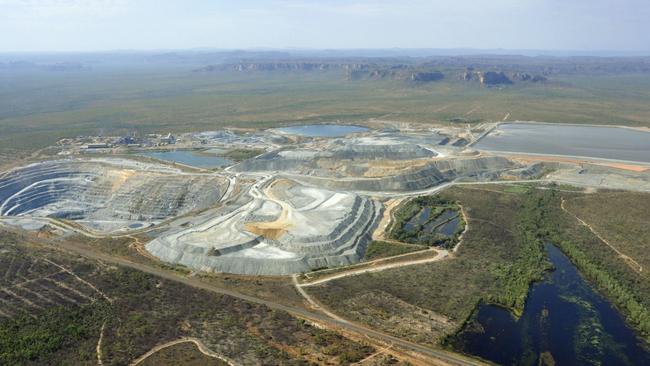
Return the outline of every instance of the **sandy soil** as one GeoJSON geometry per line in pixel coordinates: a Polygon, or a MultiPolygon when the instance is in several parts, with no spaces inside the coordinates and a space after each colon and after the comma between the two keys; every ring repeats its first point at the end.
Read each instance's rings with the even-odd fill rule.
{"type": "Polygon", "coordinates": [[[268,198],[282,207],[282,211],[278,219],[272,222],[253,222],[245,224],[245,230],[272,240],[277,240],[283,236],[293,224],[291,221],[291,211],[294,209],[287,203],[279,199],[275,196],[273,191],[276,186],[285,186],[284,189],[288,189],[293,184],[291,181],[284,179],[280,179],[275,181],[265,189],[265,193],[268,198]]]}
{"type": "Polygon", "coordinates": [[[507,156],[521,163],[528,164],[538,162],[554,162],[576,164],[590,164],[630,171],[641,172],[649,171],[650,168],[640,163],[638,165],[631,163],[605,162],[596,161],[567,157],[545,156],[535,156],[512,154],[507,156]]]}
{"type": "Polygon", "coordinates": [[[405,199],[403,197],[398,199],[391,199],[387,201],[384,205],[385,209],[384,208],[383,216],[380,221],[379,224],[375,230],[372,235],[373,240],[386,240],[386,231],[388,227],[392,221],[392,213],[397,206],[405,199]]]}

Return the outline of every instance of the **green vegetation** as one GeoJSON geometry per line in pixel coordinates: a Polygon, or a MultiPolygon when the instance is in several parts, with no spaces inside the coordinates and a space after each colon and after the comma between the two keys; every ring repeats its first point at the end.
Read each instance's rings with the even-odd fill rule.
{"type": "MultiPolygon", "coordinates": [[[[222,288],[234,289],[238,292],[264,299],[276,301],[291,305],[298,306],[302,304],[302,297],[296,292],[291,280],[286,277],[252,276],[204,272],[196,275],[204,281],[211,283],[222,288]]],[[[179,264],[171,264],[153,259],[142,254],[142,250],[137,250],[136,247],[152,238],[145,236],[132,235],[128,237],[91,239],[81,236],[69,237],[68,240],[77,242],[79,246],[114,256],[127,258],[132,262],[145,264],[183,275],[189,275],[192,271],[188,268],[179,264]]]]}
{"type": "Polygon", "coordinates": [[[216,358],[205,355],[199,351],[196,345],[188,342],[189,343],[181,343],[163,349],[146,358],[140,365],[145,366],[174,366],[178,365],[189,366],[227,366],[228,363],[216,358]]]}
{"type": "MultiPolygon", "coordinates": [[[[323,302],[334,309],[345,312],[357,320],[372,324],[390,332],[389,321],[394,314],[385,309],[383,320],[373,320],[366,316],[373,311],[367,307],[383,307],[382,303],[395,302],[395,298],[417,307],[413,312],[432,311],[445,316],[460,326],[466,321],[476,305],[481,301],[507,307],[517,315],[523,310],[530,282],[539,280],[548,266],[541,244],[548,240],[559,246],[584,275],[621,310],[629,322],[647,338],[650,333],[650,282],[645,274],[637,272],[574,217],[561,209],[561,201],[565,198],[567,209],[593,225],[599,233],[613,242],[623,251],[645,266],[648,260],[647,249],[648,228],[642,218],[650,199],[650,194],[615,192],[586,194],[577,190],[538,189],[522,185],[515,188],[490,186],[489,191],[478,188],[456,187],[441,194],[441,199],[461,202],[466,208],[470,227],[456,258],[433,264],[402,268],[337,280],[325,285],[309,289],[323,302]],[[370,296],[374,299],[371,303],[360,300],[370,296]]],[[[434,333],[429,334],[433,340],[441,338],[434,333]]],[[[414,339],[421,339],[422,335],[409,335],[414,339]]]]}
{"type": "Polygon", "coordinates": [[[530,282],[541,280],[543,271],[549,267],[542,245],[546,239],[544,228],[545,221],[543,215],[539,208],[543,203],[543,199],[539,197],[539,191],[530,188],[527,192],[521,192],[526,198],[519,210],[518,219],[515,219],[516,234],[521,246],[519,263],[496,263],[492,265],[491,272],[495,274],[498,281],[504,284],[505,291],[497,292],[484,299],[492,303],[505,306],[513,310],[516,315],[522,314],[525,303],[530,282]]]}
{"type": "Polygon", "coordinates": [[[0,88],[0,146],[4,149],[28,150],[51,145],[60,137],[84,134],[140,132],[171,132],[207,130],[227,126],[266,127],[290,124],[336,121],[358,122],[391,114],[391,119],[428,123],[437,122],[450,124],[501,120],[510,112],[510,119],[581,123],[608,123],[647,127],[650,120],[650,75],[631,75],[557,76],[554,83],[513,85],[503,89],[485,88],[472,83],[456,80],[452,75],[459,70],[442,70],[452,76],[437,82],[414,85],[408,82],[393,80],[347,80],[337,73],[194,73],[189,69],[99,70],[60,73],[4,71],[0,76],[10,88],[0,88]]]}
{"type": "Polygon", "coordinates": [[[517,184],[515,185],[510,185],[503,187],[503,191],[507,193],[513,193],[518,194],[523,193],[527,193],[530,188],[530,187],[526,185],[517,184]]]}
{"type": "Polygon", "coordinates": [[[650,228],[647,224],[648,207],[650,207],[650,194],[637,192],[625,192],[614,191],[610,192],[601,192],[594,194],[579,195],[572,198],[567,197],[565,201],[565,208],[571,213],[577,216],[589,224],[605,239],[622,252],[631,257],[644,268],[650,268],[650,253],[648,249],[650,242],[650,228]]]}
{"type": "Polygon", "coordinates": [[[358,321],[370,324],[390,333],[424,343],[435,344],[446,335],[462,325],[481,301],[497,304],[512,309],[516,314],[522,312],[530,282],[540,279],[549,266],[537,228],[538,212],[533,208],[539,203],[532,189],[520,194],[499,194],[500,187],[491,186],[488,190],[477,188],[454,187],[441,193],[439,199],[462,204],[467,214],[469,226],[458,252],[453,258],[430,264],[404,267],[335,280],[323,285],[306,288],[309,292],[329,307],[358,321]],[[395,324],[412,322],[421,325],[420,319],[426,313],[428,325],[406,331],[395,324]]]}
{"type": "Polygon", "coordinates": [[[245,363],[284,365],[300,365],[312,363],[347,364],[360,360],[373,352],[373,348],[350,340],[332,332],[316,328],[286,313],[227,296],[201,290],[134,270],[110,266],[37,246],[26,248],[21,239],[10,233],[2,232],[0,263],[7,273],[0,280],[0,286],[13,290],[16,295],[8,294],[0,306],[0,364],[43,364],[72,365],[97,363],[96,344],[102,333],[102,360],[105,365],[122,365],[127,364],[157,345],[184,337],[197,337],[214,352],[245,363]],[[60,271],[55,265],[63,266],[95,286],[96,290],[66,274],[51,275],[60,271]],[[17,283],[24,283],[26,278],[30,281],[18,288],[17,283]],[[22,308],[24,313],[14,314],[22,308]],[[109,302],[99,291],[108,296],[109,302]],[[29,291],[20,290],[26,286],[29,291]],[[10,318],[4,314],[16,315],[10,318]],[[42,297],[31,294],[39,293],[42,297]]]}
{"type": "Polygon", "coordinates": [[[371,260],[395,256],[408,253],[427,249],[427,247],[422,245],[416,245],[392,242],[378,241],[372,241],[367,247],[364,259],[369,261],[371,260]]]}
{"type": "Polygon", "coordinates": [[[650,282],[644,272],[637,272],[636,267],[628,262],[595,236],[588,228],[580,224],[573,214],[573,209],[586,218],[588,223],[594,222],[599,233],[610,239],[619,248],[643,264],[647,261],[647,224],[638,215],[648,209],[644,204],[650,202],[650,195],[639,193],[598,193],[590,195],[560,191],[544,191],[539,193],[540,201],[539,209],[544,218],[545,235],[553,242],[557,244],[589,281],[595,284],[596,288],[607,296],[626,317],[627,321],[647,339],[650,340],[650,282]],[[567,200],[568,213],[561,209],[561,199],[567,200]]]}
{"type": "Polygon", "coordinates": [[[438,196],[427,196],[415,198],[409,201],[400,208],[394,215],[394,221],[390,231],[390,237],[395,240],[413,244],[421,244],[451,248],[455,245],[464,229],[464,224],[459,216],[459,207],[454,203],[438,196]],[[447,235],[439,231],[439,228],[451,221],[458,219],[459,222],[451,235],[447,235]]]}
{"type": "Polygon", "coordinates": [[[71,360],[92,358],[93,354],[87,354],[94,343],[94,337],[98,334],[103,320],[110,310],[106,304],[102,302],[73,308],[57,307],[48,309],[36,319],[26,312],[16,318],[0,323],[0,364],[7,365],[16,365],[31,362],[39,364],[65,362],[63,358],[53,357],[58,350],[65,349],[73,354],[65,356],[71,360]]]}
{"type": "Polygon", "coordinates": [[[647,249],[649,229],[642,219],[650,201],[650,194],[631,192],[603,192],[592,194],[585,194],[570,187],[553,186],[552,189],[530,191],[523,227],[540,240],[548,240],[558,246],[570,259],[582,274],[622,312],[626,319],[646,340],[650,340],[650,281],[643,271],[639,272],[638,266],[618,254],[578,220],[574,214],[594,227],[598,233],[641,265],[648,263],[647,249]],[[563,199],[568,212],[561,210],[563,199]]]}

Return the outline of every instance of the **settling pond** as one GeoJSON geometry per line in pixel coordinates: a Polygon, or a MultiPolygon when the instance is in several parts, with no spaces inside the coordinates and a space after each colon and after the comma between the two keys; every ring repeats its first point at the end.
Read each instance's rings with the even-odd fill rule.
{"type": "Polygon", "coordinates": [[[509,123],[499,125],[497,129],[480,140],[474,147],[479,150],[550,155],[557,155],[630,161],[650,163],[650,132],[646,132],[627,128],[548,124],[524,123],[509,123]]]}
{"type": "Polygon", "coordinates": [[[195,167],[208,169],[219,168],[233,164],[232,160],[217,156],[203,155],[200,151],[182,150],[177,150],[175,151],[164,151],[139,153],[139,155],[166,161],[178,163],[195,167]]]}
{"type": "Polygon", "coordinates": [[[506,309],[489,305],[481,305],[465,329],[451,340],[451,345],[460,352],[472,354],[493,362],[504,365],[650,365],[650,354],[646,346],[624,322],[622,316],[602,297],[587,284],[566,256],[555,246],[547,244],[546,249],[550,260],[555,268],[543,281],[532,285],[523,315],[518,320],[506,309]]]}
{"type": "Polygon", "coordinates": [[[351,125],[321,124],[316,124],[312,125],[293,126],[289,127],[279,128],[275,130],[288,134],[312,137],[339,137],[354,133],[366,132],[370,130],[366,127],[351,125]]]}

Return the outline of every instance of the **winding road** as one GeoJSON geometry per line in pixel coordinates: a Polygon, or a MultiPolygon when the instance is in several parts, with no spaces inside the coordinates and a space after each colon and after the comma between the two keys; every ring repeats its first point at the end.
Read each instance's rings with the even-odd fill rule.
{"type": "Polygon", "coordinates": [[[225,357],[218,354],[212,351],[202,343],[200,339],[189,337],[186,337],[179,339],[162,344],[157,346],[153,348],[149,351],[141,356],[130,364],[130,366],[135,366],[143,362],[147,358],[159,351],[166,348],[179,344],[184,343],[191,343],[195,344],[200,352],[207,356],[219,359],[225,362],[231,366],[235,366],[235,363],[231,361],[225,357]]]}
{"type": "Polygon", "coordinates": [[[149,265],[133,262],[126,259],[105,254],[79,244],[62,240],[54,242],[32,237],[31,239],[58,250],[68,251],[87,258],[125,267],[140,271],[165,279],[215,293],[229,296],[253,303],[263,305],[275,310],[285,311],[295,316],[325,325],[333,329],[337,329],[364,337],[370,337],[384,344],[391,344],[404,350],[412,352],[427,358],[432,362],[436,360],[452,365],[471,366],[485,365],[481,362],[465,356],[438,349],[427,347],[362,326],[342,319],[337,319],[322,313],[316,313],[299,307],[282,304],[233,291],[202,281],[196,278],[188,277],[169,271],[149,265]]]}

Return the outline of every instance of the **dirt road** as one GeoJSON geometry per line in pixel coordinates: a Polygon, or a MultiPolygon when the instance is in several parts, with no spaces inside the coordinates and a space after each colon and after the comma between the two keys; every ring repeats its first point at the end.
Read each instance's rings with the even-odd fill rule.
{"type": "Polygon", "coordinates": [[[197,347],[200,352],[207,356],[219,359],[227,363],[231,366],[235,366],[235,363],[224,357],[212,351],[203,344],[198,338],[185,337],[180,339],[172,341],[156,346],[146,353],[131,363],[130,366],[135,366],[143,362],[144,360],[160,350],[179,344],[184,343],[194,343],[197,347]]]}
{"type": "MultiPolygon", "coordinates": [[[[369,337],[385,344],[394,344],[394,346],[430,359],[431,362],[442,361],[451,365],[462,365],[471,366],[484,365],[484,363],[465,356],[456,354],[443,350],[435,349],[414,343],[368,328],[343,320],[334,319],[328,315],[313,312],[302,308],[285,305],[243,294],[204,282],[196,278],[188,277],[156,267],[132,262],[126,259],[98,252],[88,247],[75,243],[64,241],[44,243],[55,249],[68,251],[90,259],[97,260],[141,271],[167,280],[173,281],[208,291],[233,297],[253,303],[264,305],[272,309],[288,312],[298,317],[310,320],[316,323],[323,324],[332,329],[336,329],[363,337],[369,337]]],[[[42,244],[43,240],[39,240],[42,244]]]]}
{"type": "Polygon", "coordinates": [[[582,225],[587,227],[592,233],[595,236],[601,241],[609,247],[621,257],[629,267],[635,271],[635,272],[640,273],[643,271],[643,267],[635,260],[622,252],[617,248],[600,235],[591,225],[587,223],[576,215],[566,209],[565,204],[566,200],[562,197],[561,204],[561,209],[568,214],[572,216],[582,225]]]}
{"type": "MultiPolygon", "coordinates": [[[[381,265],[371,266],[359,269],[335,274],[315,281],[297,284],[298,287],[303,287],[314,286],[334,280],[347,277],[352,276],[381,271],[408,266],[423,264],[439,261],[447,257],[450,253],[446,250],[429,249],[430,251],[434,251],[438,253],[435,257],[415,260],[391,263],[381,265]]],[[[412,253],[406,253],[404,256],[414,254],[412,253]]],[[[389,257],[388,259],[392,259],[396,257],[389,257]]]]}

